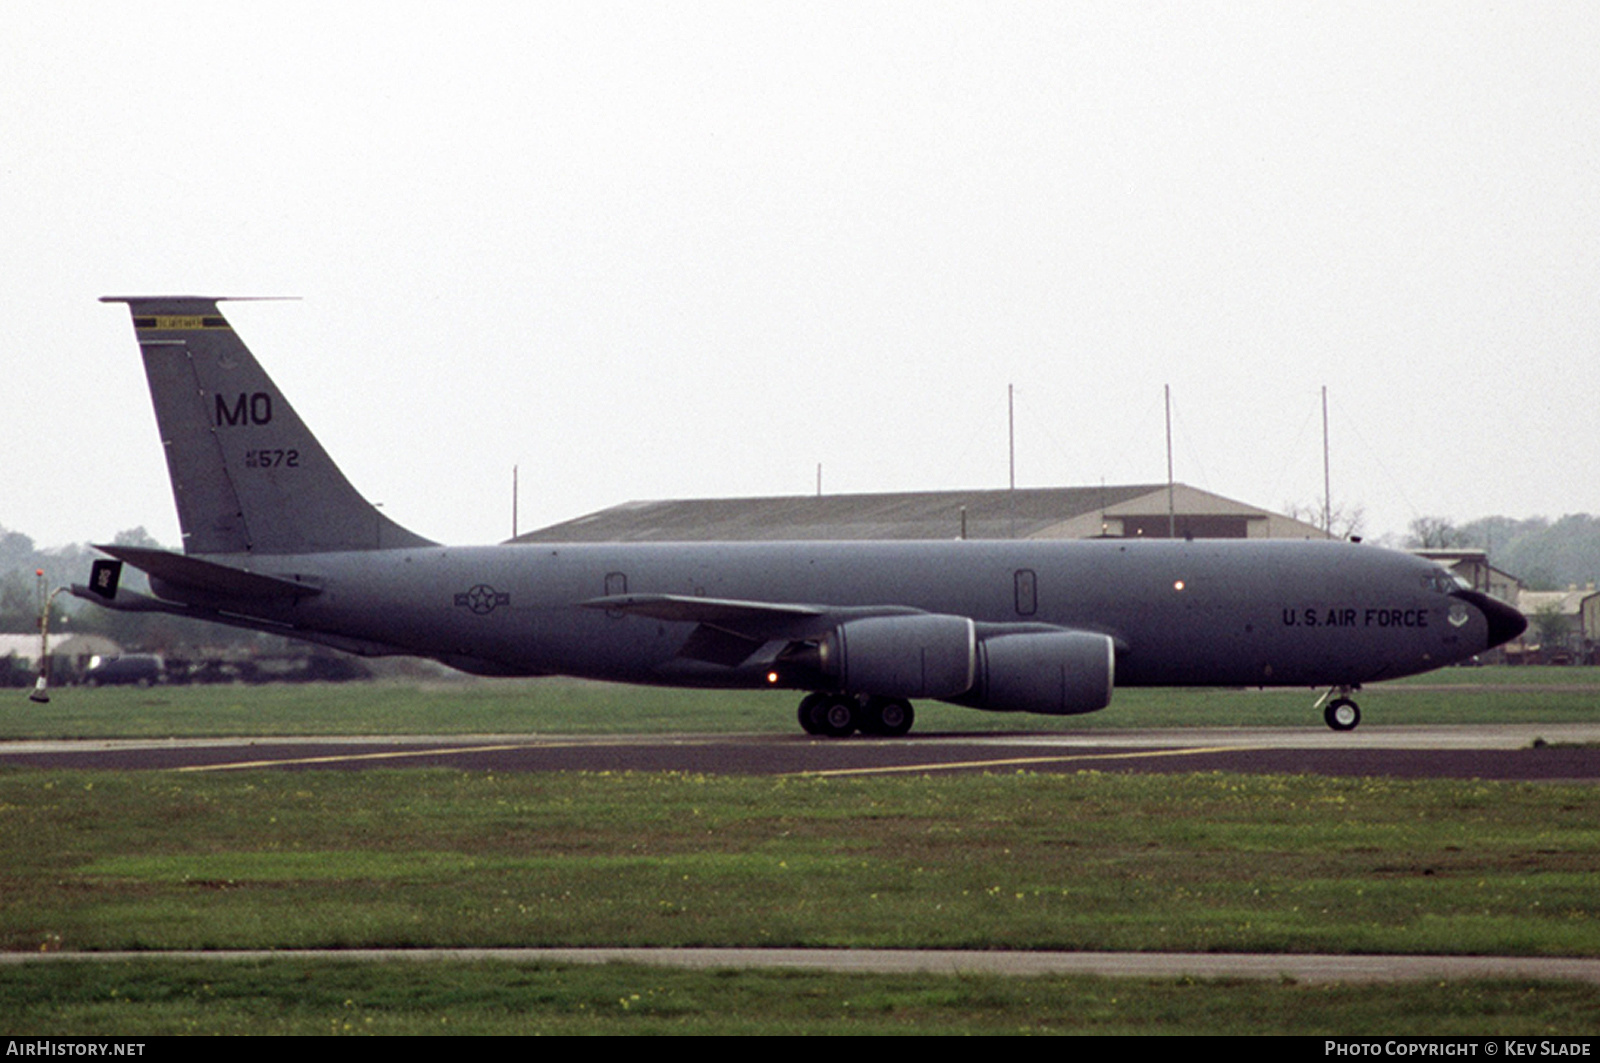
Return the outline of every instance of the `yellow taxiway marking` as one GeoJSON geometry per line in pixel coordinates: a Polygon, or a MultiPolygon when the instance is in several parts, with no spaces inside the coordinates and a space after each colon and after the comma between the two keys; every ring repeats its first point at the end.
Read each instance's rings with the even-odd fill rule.
{"type": "Polygon", "coordinates": [[[802,771],[788,774],[809,777],[921,772],[947,770],[1022,766],[1059,763],[1083,760],[1115,760],[1154,757],[1184,756],[1258,750],[1270,748],[1262,745],[1238,745],[1167,750],[1157,750],[1121,753],[1092,753],[985,760],[929,763],[912,765],[802,771]]]}
{"type": "MultiPolygon", "coordinates": [[[[1197,755],[1269,749],[1263,745],[1232,745],[1118,753],[1090,753],[945,762],[935,762],[907,765],[813,770],[787,773],[792,776],[819,777],[1011,767],[1072,762],[1197,755]]],[[[210,772],[424,757],[533,749],[569,748],[586,744],[578,741],[565,742],[525,742],[472,746],[458,746],[259,760],[185,766],[172,769],[177,772],[210,772]]]]}
{"type": "Polygon", "coordinates": [[[171,769],[180,772],[204,772],[333,763],[339,762],[438,756],[452,754],[477,753],[535,748],[560,748],[581,744],[576,742],[534,743],[523,742],[497,745],[447,747],[355,754],[345,754],[187,766],[171,769]]]}

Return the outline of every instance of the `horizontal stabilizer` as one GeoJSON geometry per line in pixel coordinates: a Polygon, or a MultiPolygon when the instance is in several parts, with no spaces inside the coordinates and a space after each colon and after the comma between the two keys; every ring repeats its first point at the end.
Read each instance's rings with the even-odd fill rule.
{"type": "Polygon", "coordinates": [[[96,549],[122,560],[163,582],[221,597],[259,599],[304,597],[321,593],[317,587],[274,576],[269,576],[162,550],[118,545],[96,545],[96,549]]]}
{"type": "Polygon", "coordinates": [[[189,615],[189,607],[176,603],[167,602],[123,588],[113,600],[107,600],[98,590],[74,582],[69,588],[72,595],[108,609],[120,612],[157,612],[178,615],[189,615]]]}
{"type": "Polygon", "coordinates": [[[74,596],[118,612],[161,613],[296,639],[366,657],[413,655],[413,651],[379,642],[312,630],[212,608],[156,598],[122,588],[114,600],[105,600],[94,590],[81,584],[72,584],[69,590],[74,596]]]}

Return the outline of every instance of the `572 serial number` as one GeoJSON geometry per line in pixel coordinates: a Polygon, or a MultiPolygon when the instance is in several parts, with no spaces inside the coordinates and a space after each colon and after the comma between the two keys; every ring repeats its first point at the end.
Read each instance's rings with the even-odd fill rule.
{"type": "Polygon", "coordinates": [[[244,463],[246,468],[256,468],[299,467],[300,457],[297,449],[259,449],[246,451],[244,463]]]}

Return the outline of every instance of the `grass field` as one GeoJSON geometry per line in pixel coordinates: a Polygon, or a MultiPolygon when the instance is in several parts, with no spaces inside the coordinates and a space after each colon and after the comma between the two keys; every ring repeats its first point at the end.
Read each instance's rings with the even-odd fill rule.
{"type": "MultiPolygon", "coordinates": [[[[0,947],[11,951],[468,945],[697,944],[1600,955],[1600,826],[1589,786],[1266,776],[1009,775],[839,780],[629,774],[509,775],[438,771],[192,774],[0,771],[0,947]]],[[[1600,1033],[1600,990],[1569,984],[1467,982],[1376,987],[1109,979],[868,976],[501,964],[217,964],[151,960],[132,964],[56,964],[0,968],[0,1028],[9,1033],[300,1032],[1091,1032],[1600,1033]]],[[[793,697],[654,691],[572,683],[59,691],[48,707],[9,706],[3,734],[350,733],[793,729],[793,697]]],[[[1546,722],[1595,718],[1584,670],[1463,669],[1364,693],[1367,723],[1491,718],[1546,722]]],[[[930,707],[918,729],[1074,728],[1143,722],[1320,725],[1308,692],[1123,691],[1107,713],[1056,722],[930,707]]]]}
{"type": "Polygon", "coordinates": [[[236,962],[149,960],[124,963],[39,965],[0,973],[0,1021],[7,1032],[44,1035],[277,1034],[313,1035],[606,1034],[1208,1034],[1568,1036],[1594,1032],[1596,1000],[1591,988],[1568,983],[1481,982],[1383,985],[1302,985],[1291,982],[839,975],[797,971],[685,971],[629,966],[441,962],[374,964],[280,960],[236,962]]]}
{"type": "Polygon", "coordinates": [[[1018,774],[846,780],[658,774],[493,774],[437,770],[231,773],[227,776],[12,771],[0,774],[0,812],[8,857],[0,875],[0,948],[11,950],[589,945],[594,944],[1600,955],[1600,832],[1587,786],[1216,775],[1018,774]]]}

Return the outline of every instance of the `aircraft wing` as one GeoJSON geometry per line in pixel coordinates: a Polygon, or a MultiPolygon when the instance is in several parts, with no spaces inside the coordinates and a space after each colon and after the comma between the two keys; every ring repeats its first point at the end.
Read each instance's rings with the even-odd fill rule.
{"type": "Polygon", "coordinates": [[[843,621],[865,617],[919,614],[920,610],[902,606],[861,606],[845,607],[800,603],[777,603],[663,594],[629,594],[599,597],[578,603],[582,607],[601,609],[613,614],[698,624],[678,654],[683,657],[732,667],[743,663],[766,643],[776,639],[791,641],[819,637],[843,621]]]}
{"type": "Polygon", "coordinates": [[[872,616],[912,615],[923,611],[905,606],[836,606],[817,604],[764,602],[664,594],[627,594],[600,597],[584,601],[578,605],[612,612],[678,622],[697,622],[754,638],[801,638],[822,633],[842,621],[872,616]]]}

